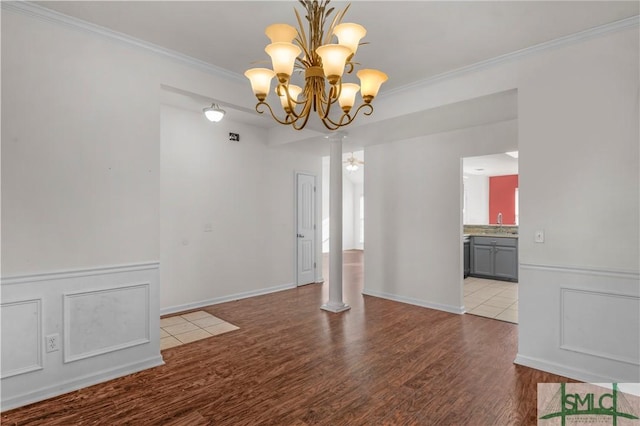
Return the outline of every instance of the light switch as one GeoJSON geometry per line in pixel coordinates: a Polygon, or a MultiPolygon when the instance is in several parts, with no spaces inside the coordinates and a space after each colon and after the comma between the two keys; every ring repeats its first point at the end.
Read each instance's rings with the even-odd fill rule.
{"type": "Polygon", "coordinates": [[[537,243],[544,243],[544,231],[542,230],[538,230],[536,231],[535,232],[534,241],[537,243]]]}

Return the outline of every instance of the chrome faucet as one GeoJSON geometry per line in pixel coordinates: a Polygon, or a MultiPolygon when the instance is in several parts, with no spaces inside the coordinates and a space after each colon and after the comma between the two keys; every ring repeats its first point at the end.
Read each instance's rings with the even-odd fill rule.
{"type": "Polygon", "coordinates": [[[502,231],[502,214],[500,211],[497,216],[497,223],[499,226],[498,232],[502,231]]]}

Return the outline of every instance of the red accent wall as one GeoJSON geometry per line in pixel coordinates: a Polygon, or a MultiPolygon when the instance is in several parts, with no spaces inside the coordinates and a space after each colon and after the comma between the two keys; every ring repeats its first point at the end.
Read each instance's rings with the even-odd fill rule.
{"type": "Polygon", "coordinates": [[[511,225],[515,224],[515,190],[518,186],[518,175],[508,175],[504,176],[495,176],[489,178],[489,224],[497,224],[497,219],[498,213],[502,212],[502,223],[506,225],[511,225]]]}

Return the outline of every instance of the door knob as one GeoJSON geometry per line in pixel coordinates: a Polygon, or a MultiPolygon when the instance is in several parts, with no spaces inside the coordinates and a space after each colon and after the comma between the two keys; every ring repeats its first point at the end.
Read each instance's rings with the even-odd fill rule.
{"type": "Polygon", "coordinates": [[[297,234],[297,237],[300,238],[304,238],[304,235],[300,234],[297,234]]]}

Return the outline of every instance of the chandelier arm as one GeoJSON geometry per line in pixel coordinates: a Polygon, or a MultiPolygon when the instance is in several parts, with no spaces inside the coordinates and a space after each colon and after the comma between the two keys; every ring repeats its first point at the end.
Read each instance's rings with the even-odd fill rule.
{"type": "Polygon", "coordinates": [[[338,122],[337,123],[327,116],[326,118],[322,119],[322,121],[325,126],[326,127],[331,130],[335,130],[351,122],[353,120],[349,120],[346,124],[342,124],[343,121],[345,116],[350,116],[347,114],[342,114],[341,118],[340,116],[340,121],[338,122]],[[328,123],[332,124],[331,125],[330,127],[327,123],[328,123]]]}
{"type": "MultiPolygon", "coordinates": [[[[340,126],[344,126],[350,124],[353,120],[355,116],[353,118],[350,114],[346,113],[340,117],[340,121],[339,122],[340,126]],[[348,121],[344,122],[344,121],[346,117],[348,121]]],[[[356,110],[356,114],[357,112],[359,110],[356,110]]]]}
{"type": "Polygon", "coordinates": [[[291,112],[290,111],[289,115],[295,118],[292,122],[294,122],[298,121],[305,113],[305,110],[309,108],[307,106],[307,102],[306,97],[304,101],[297,101],[292,99],[290,100],[296,104],[294,105],[290,104],[290,108],[291,112]],[[304,105],[300,113],[297,113],[295,109],[298,105],[304,105]]]}
{"type": "Polygon", "coordinates": [[[296,103],[299,104],[303,104],[302,110],[298,113],[293,110],[289,115],[292,119],[286,124],[291,124],[293,128],[297,130],[301,130],[306,124],[308,120],[312,102],[313,98],[312,93],[309,97],[309,89],[305,86],[305,96],[304,100],[296,103]]]}
{"type": "Polygon", "coordinates": [[[326,110],[322,111],[319,110],[318,113],[319,117],[323,120],[328,119],[332,104],[335,104],[338,100],[341,93],[341,79],[339,82],[334,85],[331,85],[329,92],[329,96],[326,98],[324,98],[320,105],[322,106],[326,105],[326,110]]]}
{"type": "Polygon", "coordinates": [[[284,90],[284,91],[286,95],[287,103],[287,107],[289,108],[290,112],[284,111],[289,115],[294,116],[296,120],[299,116],[295,111],[295,107],[305,102],[301,101],[298,101],[292,98],[289,92],[288,87],[288,83],[286,86],[279,83],[278,90],[284,90]]]}
{"type": "Polygon", "coordinates": [[[351,123],[360,109],[359,107],[356,111],[356,115],[355,113],[353,117],[348,113],[344,113],[340,116],[340,120],[337,122],[334,121],[328,116],[322,119],[322,120],[326,127],[330,128],[331,130],[335,130],[351,123]],[[324,122],[327,122],[331,124],[335,128],[331,128],[324,122]],[[345,118],[349,119],[345,122],[344,123],[345,118]]]}
{"type": "Polygon", "coordinates": [[[360,105],[357,110],[352,114],[354,115],[349,115],[351,118],[348,122],[343,125],[346,125],[352,122],[356,117],[362,108],[367,108],[370,110],[361,112],[365,115],[369,115],[373,114],[373,105],[365,103],[361,105],[360,105]]]}
{"type": "Polygon", "coordinates": [[[310,113],[312,101],[308,99],[308,101],[305,105],[299,117],[292,123],[292,127],[296,130],[300,130],[305,127],[306,124],[310,116],[310,113]],[[302,123],[298,126],[296,124],[300,119],[301,118],[303,119],[302,123]]]}
{"type": "Polygon", "coordinates": [[[340,78],[340,80],[333,86],[338,88],[336,89],[334,89],[334,94],[335,94],[333,103],[335,103],[340,97],[342,90],[342,78],[340,78]],[[337,89],[337,94],[336,92],[337,89]]]}
{"type": "Polygon", "coordinates": [[[318,82],[314,82],[313,92],[317,95],[317,99],[318,98],[316,102],[320,103],[320,105],[328,103],[328,99],[327,94],[325,91],[325,87],[324,80],[322,80],[318,82]]]}
{"type": "Polygon", "coordinates": [[[322,119],[321,121],[323,124],[327,129],[332,131],[336,130],[341,126],[335,123],[331,120],[327,118],[328,119],[322,119]]]}
{"type": "Polygon", "coordinates": [[[317,103],[317,113],[320,119],[324,121],[328,118],[331,107],[330,96],[329,98],[325,98],[321,101],[317,103]]]}
{"type": "Polygon", "coordinates": [[[277,121],[279,123],[285,125],[289,125],[293,123],[295,121],[287,120],[287,118],[291,116],[288,114],[284,121],[278,118],[274,113],[271,107],[267,102],[261,101],[256,106],[256,111],[261,114],[265,112],[259,109],[260,106],[266,106],[266,107],[269,111],[273,119],[277,121]]]}
{"type": "Polygon", "coordinates": [[[350,61],[347,61],[345,65],[348,69],[344,71],[348,74],[351,74],[354,70],[354,63],[350,61]]]}
{"type": "Polygon", "coordinates": [[[328,116],[322,120],[326,127],[331,130],[335,130],[341,127],[348,125],[353,122],[360,111],[364,108],[370,109],[367,111],[363,111],[363,115],[371,115],[373,112],[373,105],[364,103],[357,108],[353,114],[347,113],[342,114],[339,121],[337,123],[328,116]],[[325,122],[329,122],[334,128],[329,127],[325,122]]]}

